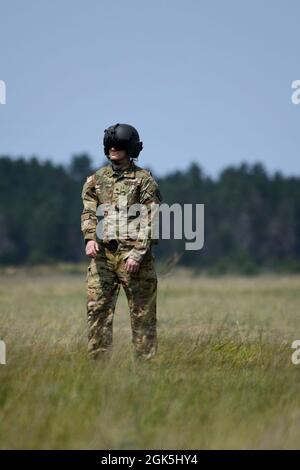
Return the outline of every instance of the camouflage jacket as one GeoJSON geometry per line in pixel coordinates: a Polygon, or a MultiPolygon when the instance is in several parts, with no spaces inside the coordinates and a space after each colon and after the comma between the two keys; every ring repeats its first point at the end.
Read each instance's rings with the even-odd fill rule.
{"type": "MultiPolygon", "coordinates": [[[[162,197],[157,184],[150,171],[141,168],[131,161],[130,166],[126,169],[122,171],[114,169],[111,164],[106,165],[87,178],[82,191],[83,209],[81,217],[81,230],[84,236],[85,243],[89,240],[94,240],[99,243],[108,241],[111,239],[117,239],[123,249],[130,250],[125,256],[140,262],[145,254],[155,241],[151,238],[152,232],[151,230],[153,219],[156,215],[158,206],[162,201],[162,197]],[[97,210],[100,205],[104,208],[106,204],[119,210],[120,201],[124,195],[128,209],[134,204],[142,204],[145,209],[139,215],[134,221],[138,223],[139,231],[137,237],[132,237],[132,233],[125,233],[125,236],[119,236],[119,230],[113,232],[116,234],[111,236],[108,228],[101,240],[97,234],[98,215],[97,210]]],[[[107,224],[106,229],[109,225],[115,225],[116,218],[112,218],[110,222],[106,220],[107,224]]],[[[109,219],[109,215],[104,209],[103,216],[109,219]]],[[[118,224],[120,224],[121,217],[118,217],[118,224]]]]}

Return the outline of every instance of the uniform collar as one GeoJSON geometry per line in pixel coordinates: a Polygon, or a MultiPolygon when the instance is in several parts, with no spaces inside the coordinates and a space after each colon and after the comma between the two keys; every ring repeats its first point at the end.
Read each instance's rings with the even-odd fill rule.
{"type": "Polygon", "coordinates": [[[128,178],[135,178],[135,173],[136,167],[133,161],[131,161],[129,167],[128,167],[124,170],[118,171],[113,169],[111,162],[108,169],[108,171],[109,176],[123,177],[128,178]]]}

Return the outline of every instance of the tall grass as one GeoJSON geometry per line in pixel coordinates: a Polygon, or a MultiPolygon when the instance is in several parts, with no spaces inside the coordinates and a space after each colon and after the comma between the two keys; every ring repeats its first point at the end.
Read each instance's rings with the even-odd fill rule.
{"type": "Polygon", "coordinates": [[[237,277],[212,278],[196,277],[188,271],[179,270],[160,278],[158,298],[158,354],[151,363],[135,363],[132,356],[130,323],[126,298],[122,291],[117,306],[114,324],[114,352],[110,361],[89,361],[86,352],[85,284],[85,272],[60,269],[2,272],[0,280],[0,339],[7,343],[7,365],[0,365],[0,448],[5,449],[155,449],[299,448],[300,403],[298,390],[300,367],[291,363],[291,341],[300,338],[300,277],[277,277],[267,276],[247,278],[237,277]]]}

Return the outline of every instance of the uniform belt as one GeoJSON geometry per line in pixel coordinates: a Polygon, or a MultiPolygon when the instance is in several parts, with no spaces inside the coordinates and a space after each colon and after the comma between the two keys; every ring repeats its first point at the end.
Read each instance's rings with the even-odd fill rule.
{"type": "Polygon", "coordinates": [[[106,247],[109,251],[114,252],[116,252],[118,248],[119,244],[118,240],[114,239],[113,239],[106,243],[103,243],[104,247],[106,247]]]}

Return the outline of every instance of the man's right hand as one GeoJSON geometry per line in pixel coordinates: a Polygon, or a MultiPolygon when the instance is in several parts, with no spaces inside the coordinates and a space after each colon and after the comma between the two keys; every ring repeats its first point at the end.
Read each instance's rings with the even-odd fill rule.
{"type": "Polygon", "coordinates": [[[85,249],[87,257],[88,256],[94,258],[97,256],[97,252],[99,251],[99,246],[97,242],[93,240],[89,240],[86,245],[86,249],[85,249]]]}

